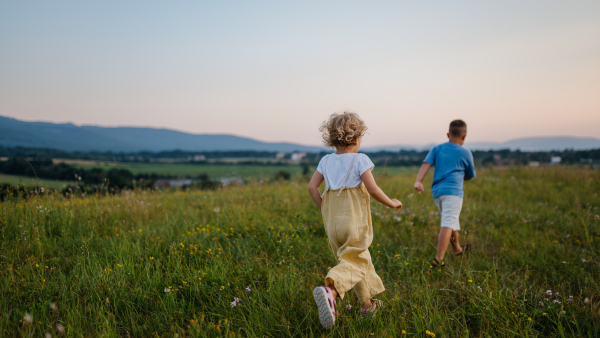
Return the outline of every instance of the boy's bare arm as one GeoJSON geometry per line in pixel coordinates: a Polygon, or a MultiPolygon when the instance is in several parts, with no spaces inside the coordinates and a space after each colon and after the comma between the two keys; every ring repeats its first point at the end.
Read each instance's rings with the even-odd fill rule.
{"type": "Polygon", "coordinates": [[[361,174],[361,178],[366,187],[368,192],[374,199],[380,203],[389,207],[398,209],[402,207],[402,203],[396,199],[391,199],[378,187],[372,174],[370,169],[361,174]]]}
{"type": "Polygon", "coordinates": [[[419,194],[423,192],[424,188],[422,182],[424,178],[427,174],[432,165],[428,164],[430,163],[424,162],[421,167],[417,176],[416,181],[414,185],[414,187],[419,194]]]}
{"type": "Polygon", "coordinates": [[[308,186],[308,190],[311,197],[319,209],[321,209],[322,200],[321,195],[319,189],[319,187],[324,180],[324,178],[322,174],[321,174],[317,171],[315,171],[308,186]]]}

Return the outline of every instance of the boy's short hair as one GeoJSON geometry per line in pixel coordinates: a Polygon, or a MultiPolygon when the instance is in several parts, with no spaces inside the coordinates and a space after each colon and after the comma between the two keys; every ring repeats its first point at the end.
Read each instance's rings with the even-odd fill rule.
{"type": "Polygon", "coordinates": [[[365,124],[356,113],[348,112],[341,113],[335,113],[330,115],[329,119],[323,122],[319,129],[323,134],[322,136],[324,144],[328,147],[347,147],[356,144],[358,139],[366,133],[367,128],[365,124]]]}
{"type": "Polygon", "coordinates": [[[449,128],[449,132],[450,136],[455,137],[461,137],[466,134],[467,130],[467,126],[465,122],[462,120],[458,119],[451,122],[449,128]]]}

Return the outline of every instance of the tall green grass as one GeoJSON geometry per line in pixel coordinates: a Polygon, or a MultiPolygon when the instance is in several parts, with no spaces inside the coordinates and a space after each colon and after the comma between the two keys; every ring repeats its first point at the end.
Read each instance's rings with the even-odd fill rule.
{"type": "Polygon", "coordinates": [[[447,255],[447,267],[441,271],[430,269],[439,230],[439,218],[430,194],[413,194],[414,172],[377,177],[380,187],[404,203],[403,211],[390,210],[373,202],[374,240],[371,251],[376,268],[388,289],[380,295],[385,307],[372,319],[360,320],[357,299],[351,291],[338,305],[340,316],[333,330],[324,330],[319,324],[311,290],[322,283],[327,270],[336,263],[329,251],[319,211],[312,203],[303,180],[229,187],[219,191],[159,192],[127,192],[120,195],[65,199],[59,195],[0,203],[0,336],[40,337],[46,333],[67,337],[118,336],[204,337],[229,336],[258,337],[313,336],[344,337],[430,337],[600,337],[600,228],[600,172],[581,168],[560,167],[480,170],[476,179],[466,183],[466,196],[461,219],[463,244],[473,243],[472,254],[460,259],[447,255]],[[241,300],[232,308],[234,297],[241,300]]]}

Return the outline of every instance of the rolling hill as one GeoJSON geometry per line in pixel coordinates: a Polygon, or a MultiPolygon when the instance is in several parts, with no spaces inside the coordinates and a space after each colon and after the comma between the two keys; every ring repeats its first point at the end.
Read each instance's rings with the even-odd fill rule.
{"type": "Polygon", "coordinates": [[[68,151],[112,151],[116,152],[159,151],[167,150],[208,151],[245,150],[291,152],[295,151],[312,152],[318,152],[326,148],[300,145],[291,143],[268,143],[248,138],[224,134],[192,134],[166,129],[123,127],[78,126],[71,124],[58,124],[43,122],[27,122],[0,116],[0,145],[7,147],[21,146],[26,147],[52,148],[68,151]]]}
{"type": "MultiPolygon", "coordinates": [[[[324,147],[302,145],[290,143],[271,143],[228,134],[192,134],[166,129],[131,127],[115,127],[77,126],[73,124],[59,124],[44,122],[28,122],[6,117],[0,116],[0,146],[9,147],[16,146],[57,149],[67,151],[104,151],[123,152],[183,150],[188,151],[213,151],[246,150],[288,152],[300,151],[305,152],[319,152],[328,149],[324,147]]],[[[524,151],[544,151],[569,149],[582,150],[600,148],[600,139],[562,136],[560,137],[545,137],[521,138],[499,143],[483,142],[466,142],[465,147],[474,150],[520,149],[524,151]]],[[[395,151],[402,149],[411,149],[422,150],[431,148],[433,144],[420,146],[412,145],[395,145],[363,148],[363,151],[371,152],[380,150],[395,151]]]]}

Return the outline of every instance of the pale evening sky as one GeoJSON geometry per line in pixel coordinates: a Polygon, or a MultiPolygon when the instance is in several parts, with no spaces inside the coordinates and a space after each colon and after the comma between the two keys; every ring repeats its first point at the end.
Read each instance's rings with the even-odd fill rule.
{"type": "Polygon", "coordinates": [[[600,137],[600,1],[510,1],[310,1],[294,2],[276,1],[180,2],[134,1],[5,1],[0,4],[0,115],[31,121],[71,122],[78,124],[163,127],[194,133],[229,133],[267,141],[286,141],[312,145],[320,144],[318,125],[332,112],[348,109],[359,113],[370,127],[364,146],[443,142],[448,122],[458,117],[468,122],[470,141],[503,141],[518,137],[563,135],[600,137]]]}

